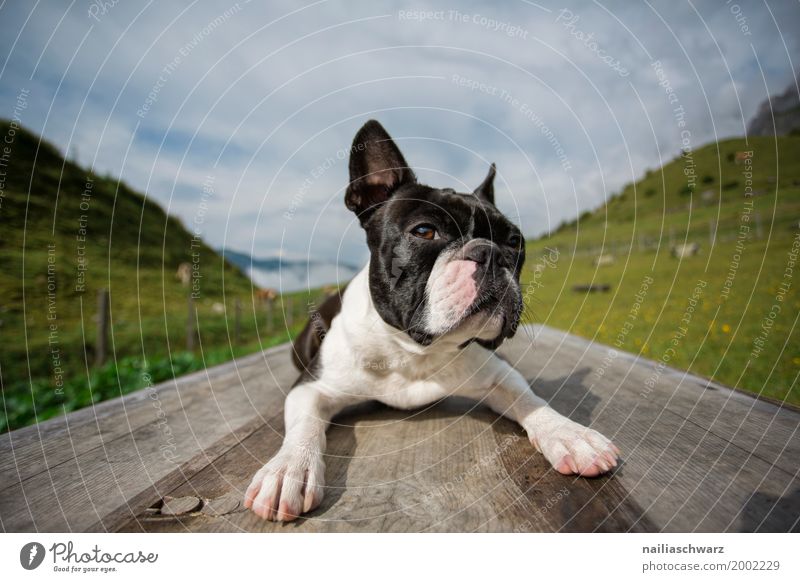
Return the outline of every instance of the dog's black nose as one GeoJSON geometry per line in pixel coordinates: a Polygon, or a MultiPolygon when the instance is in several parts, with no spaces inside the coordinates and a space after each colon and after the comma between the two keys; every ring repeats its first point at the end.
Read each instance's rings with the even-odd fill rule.
{"type": "Polygon", "coordinates": [[[487,264],[490,262],[492,254],[492,249],[490,245],[486,244],[476,244],[478,245],[473,245],[466,249],[464,255],[464,259],[473,261],[479,264],[487,264]]]}

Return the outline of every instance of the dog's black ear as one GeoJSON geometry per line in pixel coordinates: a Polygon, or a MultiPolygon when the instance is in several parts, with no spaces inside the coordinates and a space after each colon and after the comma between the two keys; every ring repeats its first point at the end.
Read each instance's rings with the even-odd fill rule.
{"type": "Polygon", "coordinates": [[[480,186],[473,191],[475,195],[480,198],[491,204],[494,204],[494,188],[493,184],[496,172],[496,165],[492,162],[488,174],[480,186]]]}
{"type": "Polygon", "coordinates": [[[345,200],[347,208],[356,213],[362,224],[377,207],[388,199],[396,189],[403,185],[416,182],[416,178],[400,151],[384,128],[376,120],[369,120],[358,132],[354,139],[350,154],[349,168],[350,174],[350,183],[346,191],[345,200]]]}

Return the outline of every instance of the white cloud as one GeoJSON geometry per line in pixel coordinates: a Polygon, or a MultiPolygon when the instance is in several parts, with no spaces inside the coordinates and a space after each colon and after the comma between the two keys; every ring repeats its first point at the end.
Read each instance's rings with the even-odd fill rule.
{"type": "MultiPolygon", "coordinates": [[[[209,243],[266,254],[307,252],[327,259],[340,253],[346,262],[365,259],[364,241],[340,199],[347,178],[346,161],[338,160],[298,194],[312,171],[349,144],[356,129],[368,117],[378,117],[398,139],[409,161],[436,185],[475,186],[484,176],[487,160],[499,163],[499,202],[532,236],[601,202],[610,193],[676,154],[680,145],[672,111],[649,63],[660,60],[686,111],[695,145],[742,132],[742,117],[749,118],[767,94],[758,65],[763,68],[769,93],[781,91],[792,77],[800,11],[796,5],[739,2],[752,34],[744,36],[727,4],[693,5],[609,3],[606,8],[581,1],[567,7],[579,19],[568,27],[558,17],[561,4],[543,10],[528,3],[495,5],[475,2],[461,5],[459,18],[449,13],[451,3],[325,2],[302,10],[292,2],[262,4],[242,2],[225,6],[153,4],[143,12],[131,3],[118,3],[96,21],[88,17],[86,5],[75,7],[56,30],[63,6],[39,4],[10,56],[0,91],[5,113],[20,85],[33,88],[25,122],[65,149],[70,137],[84,164],[96,155],[96,169],[117,174],[161,202],[189,224],[197,210],[204,179],[213,174],[215,191],[203,230],[209,243]],[[453,83],[454,73],[504,91],[519,103],[453,83]],[[398,17],[400,9],[442,11],[443,17],[421,22],[398,17]],[[532,114],[550,129],[570,164],[566,171],[553,142],[532,119],[532,114]],[[136,116],[162,75],[163,80],[146,116],[136,116]],[[603,61],[603,56],[618,61],[629,73],[623,77],[603,61]],[[503,22],[521,29],[515,37],[504,34],[503,22]],[[283,215],[294,204],[292,221],[283,215]],[[481,17],[495,19],[499,31],[481,17]]],[[[0,45],[7,54],[27,14],[25,5],[0,10],[0,45]]]]}

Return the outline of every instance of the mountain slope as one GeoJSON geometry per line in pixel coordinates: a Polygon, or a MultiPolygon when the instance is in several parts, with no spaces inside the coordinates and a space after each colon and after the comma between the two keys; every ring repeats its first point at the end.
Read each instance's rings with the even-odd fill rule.
{"type": "Polygon", "coordinates": [[[800,95],[794,82],[790,84],[782,94],[772,96],[761,103],[755,116],[747,123],[747,134],[751,136],[791,135],[800,132],[800,95]]]}
{"type": "Polygon", "coordinates": [[[682,155],[627,187],[599,208],[529,244],[524,290],[530,320],[549,324],[601,342],[765,396],[800,404],[797,375],[800,370],[798,315],[800,311],[796,261],[800,239],[800,136],[724,140],[682,155]],[[672,256],[673,248],[686,243],[697,243],[698,254],[680,259],[672,256]],[[583,293],[572,290],[575,285],[608,284],[609,293],[583,293]]]}
{"type": "Polygon", "coordinates": [[[225,257],[228,262],[240,268],[244,273],[251,269],[260,269],[266,271],[279,271],[283,269],[290,270],[306,270],[310,267],[322,265],[332,265],[337,266],[346,271],[357,272],[361,267],[341,262],[337,263],[324,261],[288,259],[280,257],[254,257],[249,254],[229,249],[219,249],[219,254],[225,257]]]}
{"type": "MultiPolygon", "coordinates": [[[[13,427],[129,391],[168,376],[175,368],[175,352],[183,352],[187,343],[188,294],[194,291],[199,333],[195,345],[205,350],[227,349],[223,358],[234,355],[234,301],[244,306],[237,335],[241,349],[257,350],[261,342],[286,341],[286,326],[270,323],[269,334],[264,335],[264,313],[253,308],[251,281],[201,240],[194,240],[177,218],[167,215],[157,203],[112,178],[99,176],[66,160],[55,147],[23,129],[0,120],[0,133],[14,138],[0,165],[3,180],[0,212],[0,375],[7,418],[0,413],[0,431],[8,424],[13,427]],[[109,289],[111,325],[108,378],[86,377],[94,362],[96,335],[97,293],[100,288],[109,289]],[[123,380],[114,365],[124,358],[135,358],[138,372],[123,380]],[[180,263],[194,265],[196,275],[188,287],[175,278],[180,263]],[[159,376],[152,369],[160,362],[164,363],[159,376]]],[[[209,355],[205,353],[188,355],[188,367],[202,367],[209,355]]]]}

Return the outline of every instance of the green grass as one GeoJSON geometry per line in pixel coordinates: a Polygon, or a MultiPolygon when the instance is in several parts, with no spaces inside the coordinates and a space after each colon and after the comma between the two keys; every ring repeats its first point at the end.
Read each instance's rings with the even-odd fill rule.
{"type": "MultiPolygon", "coordinates": [[[[167,215],[157,204],[118,181],[97,175],[65,160],[56,148],[21,128],[16,133],[6,173],[7,178],[0,204],[0,337],[0,377],[4,407],[0,409],[0,431],[12,429],[138,389],[147,370],[153,369],[156,382],[288,340],[303,326],[309,303],[318,302],[323,294],[317,290],[282,296],[269,316],[265,306],[254,304],[251,280],[202,242],[193,241],[190,232],[175,218],[167,215]],[[196,252],[202,276],[196,307],[198,315],[198,339],[195,351],[186,353],[186,330],[189,289],[174,278],[179,263],[192,261],[196,252]],[[102,288],[109,289],[111,313],[109,364],[98,370],[93,369],[96,335],[97,292],[102,288]],[[234,313],[237,300],[241,306],[240,334],[236,338],[234,313]],[[85,257],[85,283],[79,288],[81,257],[85,257]],[[284,320],[290,304],[292,326],[284,320]],[[82,196],[91,183],[89,200],[82,196]]],[[[8,135],[9,123],[0,121],[0,133],[8,135]]]]}
{"type": "Polygon", "coordinates": [[[528,261],[523,278],[528,308],[528,320],[547,324],[754,393],[799,405],[800,341],[797,317],[800,313],[799,272],[796,264],[790,277],[784,278],[800,221],[800,137],[751,138],[748,147],[743,140],[728,140],[693,152],[698,186],[687,196],[684,159],[679,158],[628,187],[602,207],[550,235],[528,244],[528,261]],[[744,197],[743,166],[733,163],[734,153],[753,149],[753,198],[744,197]],[[679,260],[670,255],[670,240],[680,244],[685,241],[701,244],[699,255],[679,260]],[[570,290],[574,284],[599,283],[612,285],[608,293],[581,294],[570,290]],[[681,322],[690,306],[690,299],[699,281],[706,282],[687,326],[681,322]],[[593,259],[602,253],[616,256],[613,265],[595,267],[593,259]],[[737,236],[740,225],[749,225],[751,232],[737,251],[737,236]],[[749,223],[741,222],[748,201],[752,203],[749,223]],[[704,201],[700,193],[708,189],[715,191],[713,199],[704,201]],[[717,225],[717,238],[711,247],[710,225],[717,225]],[[545,249],[558,249],[558,260],[543,260],[552,254],[545,249]],[[639,293],[647,277],[653,279],[645,293],[639,293]],[[538,262],[546,265],[538,276],[533,271],[538,262]],[[761,329],[766,318],[771,324],[767,333],[761,329]],[[771,319],[774,304],[781,311],[771,319]],[[788,281],[788,290],[779,286],[788,281]]]}
{"type": "Polygon", "coordinates": [[[285,338],[280,335],[274,335],[262,341],[240,346],[229,346],[195,353],[184,351],[175,352],[169,357],[163,357],[146,360],[135,356],[129,356],[110,361],[101,367],[86,369],[83,374],[70,375],[62,387],[63,395],[56,394],[50,380],[45,378],[32,381],[29,385],[29,394],[22,390],[14,391],[5,397],[4,402],[7,412],[6,422],[10,427],[23,426],[33,421],[37,422],[135,391],[192,372],[204,369],[282,342],[285,338]]]}

